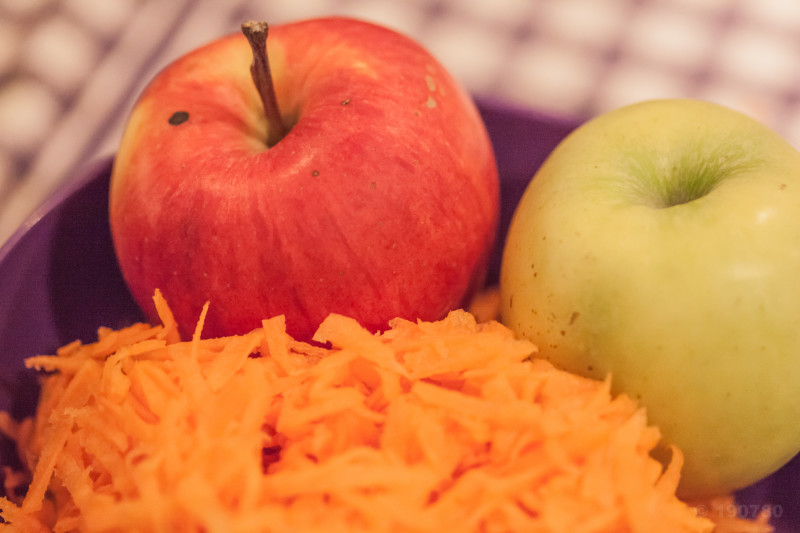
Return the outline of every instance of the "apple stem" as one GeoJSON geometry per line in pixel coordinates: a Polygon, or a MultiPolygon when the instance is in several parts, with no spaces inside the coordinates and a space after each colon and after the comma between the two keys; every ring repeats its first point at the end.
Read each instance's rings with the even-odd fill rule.
{"type": "Polygon", "coordinates": [[[253,55],[253,61],[250,69],[253,80],[263,104],[265,116],[268,122],[267,146],[273,146],[285,136],[288,130],[282,118],[278,105],[269,63],[266,45],[269,28],[267,22],[247,21],[242,24],[242,30],[252,49],[253,55]]]}

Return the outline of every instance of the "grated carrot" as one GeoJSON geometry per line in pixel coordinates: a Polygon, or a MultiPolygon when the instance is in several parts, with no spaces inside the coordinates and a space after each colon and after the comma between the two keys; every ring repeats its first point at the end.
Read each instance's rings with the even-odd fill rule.
{"type": "Polygon", "coordinates": [[[163,325],[136,325],[117,331],[100,328],[96,344],[71,343],[53,355],[28,358],[28,366],[47,371],[35,419],[20,423],[0,416],[0,429],[15,439],[30,473],[28,492],[19,502],[0,498],[0,510],[6,526],[32,532],[422,532],[439,533],[445,529],[466,532],[666,532],[764,533],[770,530],[765,517],[755,522],[733,519],[715,521],[675,497],[683,458],[677,448],[666,470],[648,454],[659,441],[659,430],[648,425],[645,414],[629,397],[610,395],[610,381],[598,382],[568,374],[534,357],[536,348],[495,321],[478,322],[472,314],[457,310],[438,322],[393,321],[388,331],[373,335],[351,319],[333,314],[321,325],[312,344],[298,342],[286,334],[283,317],[270,318],[248,335],[216,339],[201,338],[204,311],[192,340],[181,341],[167,303],[158,292],[154,298],[163,325]]]}

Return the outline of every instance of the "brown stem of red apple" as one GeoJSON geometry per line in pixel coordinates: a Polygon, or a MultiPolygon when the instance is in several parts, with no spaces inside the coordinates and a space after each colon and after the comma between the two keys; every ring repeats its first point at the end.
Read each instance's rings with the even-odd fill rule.
{"type": "Polygon", "coordinates": [[[269,125],[266,140],[267,146],[273,146],[285,136],[288,131],[279,110],[266,47],[269,26],[266,22],[248,21],[242,24],[242,31],[246,37],[252,49],[253,55],[253,61],[251,65],[251,75],[264,107],[264,113],[269,125]]]}

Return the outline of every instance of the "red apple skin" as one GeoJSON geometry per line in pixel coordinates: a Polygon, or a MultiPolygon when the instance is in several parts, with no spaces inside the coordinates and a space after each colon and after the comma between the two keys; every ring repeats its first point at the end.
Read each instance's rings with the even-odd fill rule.
{"type": "Polygon", "coordinates": [[[205,301],[211,302],[202,335],[219,336],[248,332],[268,317],[285,314],[288,332],[299,339],[309,340],[324,317],[333,312],[351,316],[373,330],[384,329],[391,318],[434,320],[461,306],[482,283],[495,238],[499,207],[497,167],[489,138],[472,100],[436,60],[415,42],[388,29],[343,17],[312,20],[271,27],[267,44],[279,107],[292,130],[272,148],[265,145],[268,123],[249,71],[253,52],[243,35],[226,36],[177,60],[156,76],[140,96],[127,125],[113,169],[110,198],[110,221],[117,258],[130,290],[151,320],[157,320],[152,300],[155,289],[163,291],[184,336],[192,333],[205,301]],[[172,126],[168,119],[179,110],[189,113],[188,121],[172,126]]]}

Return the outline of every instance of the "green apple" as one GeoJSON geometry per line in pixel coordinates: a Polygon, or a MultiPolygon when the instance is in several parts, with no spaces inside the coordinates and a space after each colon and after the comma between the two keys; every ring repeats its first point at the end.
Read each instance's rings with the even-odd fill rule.
{"type": "Polygon", "coordinates": [[[679,493],[688,497],[730,492],[765,477],[789,461],[800,447],[800,154],[779,135],[749,117],[717,104],[678,99],[637,103],[600,116],[579,127],[556,148],[533,178],[516,210],[508,234],[501,269],[502,320],[518,334],[536,342],[543,357],[571,371],[601,379],[610,374],[614,389],[640,400],[652,422],[661,428],[664,443],[679,445],[686,457],[679,493]]]}

